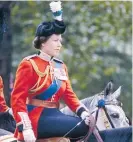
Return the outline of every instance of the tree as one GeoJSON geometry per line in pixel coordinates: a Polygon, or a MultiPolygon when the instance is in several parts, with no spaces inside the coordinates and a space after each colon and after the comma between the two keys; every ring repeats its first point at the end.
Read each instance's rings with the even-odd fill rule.
{"type": "Polygon", "coordinates": [[[7,2],[2,1],[4,2],[0,2],[0,66],[1,70],[0,71],[0,75],[3,77],[5,89],[4,88],[5,93],[3,94],[6,94],[5,98],[9,106],[10,95],[9,97],[9,94],[10,90],[9,89],[9,82],[11,70],[11,61],[12,47],[11,43],[12,37],[11,33],[10,20],[10,6],[11,2],[5,1],[7,2]]]}

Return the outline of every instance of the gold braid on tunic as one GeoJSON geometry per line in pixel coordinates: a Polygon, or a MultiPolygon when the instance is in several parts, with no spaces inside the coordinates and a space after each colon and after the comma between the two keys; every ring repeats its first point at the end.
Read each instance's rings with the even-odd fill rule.
{"type": "Polygon", "coordinates": [[[49,72],[51,75],[50,66],[51,65],[47,65],[47,66],[44,72],[40,72],[38,68],[38,67],[33,59],[28,60],[30,61],[35,71],[39,77],[37,82],[36,83],[29,91],[29,93],[34,93],[42,89],[44,85],[45,85],[49,75],[49,72]],[[42,77],[46,77],[45,78],[42,84],[39,86],[40,82],[42,77]]]}

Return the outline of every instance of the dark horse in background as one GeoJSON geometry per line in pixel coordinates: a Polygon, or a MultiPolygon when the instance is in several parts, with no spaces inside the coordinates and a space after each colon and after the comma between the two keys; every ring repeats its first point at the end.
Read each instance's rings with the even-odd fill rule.
{"type": "Polygon", "coordinates": [[[7,112],[9,111],[5,112],[0,112],[0,129],[3,129],[12,133],[14,133],[16,125],[16,124],[13,117],[7,112]]]}

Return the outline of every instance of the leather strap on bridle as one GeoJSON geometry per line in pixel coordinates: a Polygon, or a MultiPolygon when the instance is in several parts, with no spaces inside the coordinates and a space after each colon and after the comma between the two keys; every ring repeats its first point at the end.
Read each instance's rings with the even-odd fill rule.
{"type": "Polygon", "coordinates": [[[99,112],[99,107],[96,112],[95,123],[97,123],[98,116],[99,112]]]}
{"type": "MultiPolygon", "coordinates": [[[[109,122],[112,127],[112,128],[116,128],[115,127],[112,122],[108,114],[105,106],[101,108],[104,110],[104,111],[107,118],[109,122]]],[[[96,114],[95,121],[97,122],[98,115],[100,107],[99,109],[99,106],[96,112],[96,114]]]]}
{"type": "Polygon", "coordinates": [[[115,127],[112,122],[107,112],[106,107],[103,107],[103,109],[110,123],[113,129],[114,127],[115,129],[115,127]]]}
{"type": "Polygon", "coordinates": [[[119,105],[115,102],[116,103],[112,103],[109,101],[104,102],[106,101],[102,99],[98,101],[98,106],[97,104],[98,109],[96,113],[96,120],[97,122],[98,113],[100,108],[102,108],[109,122],[112,127],[112,128],[116,128],[115,127],[112,122],[109,115],[108,115],[105,105],[115,105],[113,104],[117,105],[115,104],[119,105]]]}
{"type": "MultiPolygon", "coordinates": [[[[104,118],[103,116],[103,118],[105,127],[108,128],[110,127],[110,124],[105,112],[103,108],[104,107],[101,108],[99,106],[96,112],[96,115],[95,120],[97,124],[97,121],[100,108],[101,109],[102,109],[103,113],[104,118]]],[[[97,127],[97,129],[98,129],[98,128],[97,127]]]]}

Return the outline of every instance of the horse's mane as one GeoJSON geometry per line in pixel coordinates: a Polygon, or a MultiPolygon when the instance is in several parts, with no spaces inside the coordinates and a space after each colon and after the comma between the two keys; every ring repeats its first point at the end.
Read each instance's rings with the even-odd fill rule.
{"type": "MultiPolygon", "coordinates": [[[[88,104],[90,104],[94,98],[96,96],[94,95],[95,96],[90,96],[81,100],[80,99],[81,103],[82,103],[86,106],[88,106],[88,104]]],[[[97,95],[97,94],[96,93],[96,95],[97,95]]]]}

